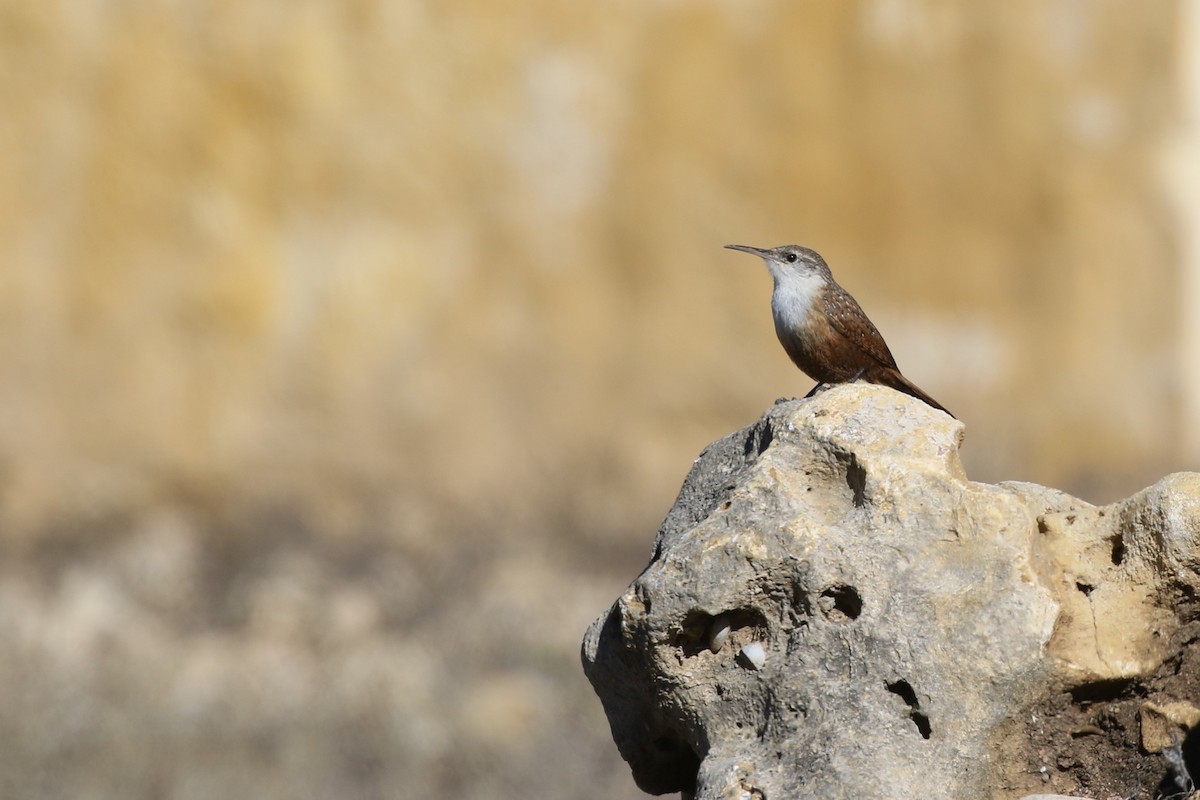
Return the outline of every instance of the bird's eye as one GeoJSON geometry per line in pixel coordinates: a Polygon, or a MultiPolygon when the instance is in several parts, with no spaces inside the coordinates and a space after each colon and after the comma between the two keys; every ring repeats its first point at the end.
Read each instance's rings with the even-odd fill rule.
{"type": "Polygon", "coordinates": [[[795,263],[798,259],[798,255],[795,253],[786,253],[785,260],[790,263],[795,263]]]}

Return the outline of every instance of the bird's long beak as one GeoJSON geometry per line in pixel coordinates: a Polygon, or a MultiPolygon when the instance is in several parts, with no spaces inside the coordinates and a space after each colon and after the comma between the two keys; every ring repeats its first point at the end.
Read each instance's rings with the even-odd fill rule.
{"type": "Polygon", "coordinates": [[[765,259],[770,257],[770,253],[768,250],[746,245],[731,244],[726,246],[726,249],[731,249],[745,252],[765,259]]]}

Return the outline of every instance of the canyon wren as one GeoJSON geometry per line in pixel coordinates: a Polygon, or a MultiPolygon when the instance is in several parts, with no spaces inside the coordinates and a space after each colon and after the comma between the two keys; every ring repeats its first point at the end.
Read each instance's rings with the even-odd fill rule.
{"type": "Polygon", "coordinates": [[[954,417],[945,408],[902,375],[882,336],[851,295],[835,281],[825,260],[813,250],[793,245],[764,249],[742,245],[727,245],[728,249],[743,251],[763,259],[774,281],[771,304],[777,336],[792,361],[819,384],[805,396],[812,396],[825,384],[847,383],[861,380],[889,387],[914,397],[954,417]]]}

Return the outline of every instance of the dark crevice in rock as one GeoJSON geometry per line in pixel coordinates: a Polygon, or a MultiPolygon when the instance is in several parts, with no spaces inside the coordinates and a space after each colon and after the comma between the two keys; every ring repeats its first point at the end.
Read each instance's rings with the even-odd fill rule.
{"type": "Polygon", "coordinates": [[[851,622],[859,617],[863,608],[863,601],[855,587],[842,584],[837,584],[827,588],[821,593],[818,604],[825,617],[831,621],[841,623],[851,622]]]}
{"type": "Polygon", "coordinates": [[[676,731],[668,729],[660,732],[650,741],[650,751],[641,764],[642,770],[634,772],[637,784],[644,791],[656,795],[677,792],[695,792],[701,759],[676,731]],[[652,764],[645,763],[652,760],[652,764]]]}
{"type": "Polygon", "coordinates": [[[680,649],[685,657],[691,658],[708,649],[707,638],[708,632],[712,623],[713,617],[705,612],[693,609],[684,619],[672,637],[672,644],[680,649]]]}
{"type": "Polygon", "coordinates": [[[857,454],[850,452],[846,453],[840,452],[836,454],[838,461],[845,466],[845,481],[851,491],[854,508],[861,508],[867,506],[866,489],[866,469],[858,460],[857,454]]]}
{"type": "Polygon", "coordinates": [[[759,610],[750,608],[739,608],[712,615],[696,608],[687,613],[671,641],[680,650],[685,658],[693,658],[705,652],[717,653],[731,646],[737,647],[753,641],[762,641],[767,638],[768,628],[765,618],[759,610]]]}
{"type": "Polygon", "coordinates": [[[1125,547],[1123,534],[1119,533],[1111,538],[1111,560],[1113,564],[1118,566],[1122,564],[1125,554],[1125,547]]]}
{"type": "Polygon", "coordinates": [[[888,691],[898,695],[910,708],[909,716],[913,721],[922,737],[927,740],[931,737],[931,727],[928,715],[920,711],[920,705],[915,692],[911,685],[905,679],[886,684],[888,691]]]}
{"type": "Polygon", "coordinates": [[[1124,696],[1133,682],[1129,679],[1113,679],[1090,682],[1070,689],[1070,694],[1074,703],[1081,705],[1112,701],[1124,696]]]}

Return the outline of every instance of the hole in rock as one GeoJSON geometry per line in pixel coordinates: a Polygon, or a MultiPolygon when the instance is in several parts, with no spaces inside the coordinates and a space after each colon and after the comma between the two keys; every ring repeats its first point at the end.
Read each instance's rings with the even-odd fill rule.
{"type": "Polygon", "coordinates": [[[861,615],[863,602],[860,595],[854,587],[842,584],[837,584],[827,588],[821,593],[818,604],[824,615],[833,622],[843,623],[855,620],[861,615]]]}
{"type": "Polygon", "coordinates": [[[763,641],[767,639],[768,629],[765,618],[762,613],[752,608],[740,608],[712,615],[698,609],[689,610],[672,640],[673,644],[681,649],[684,656],[690,658],[712,650],[715,645],[718,654],[729,652],[737,653],[740,647],[754,641],[763,641]],[[723,628],[725,632],[717,641],[716,636],[723,628]]]}
{"type": "Polygon", "coordinates": [[[634,775],[635,781],[642,790],[648,793],[658,795],[676,792],[694,792],[700,763],[700,759],[689,745],[674,730],[665,730],[649,742],[649,746],[645,748],[630,761],[631,766],[635,764],[634,775]]]}
{"type": "Polygon", "coordinates": [[[653,741],[653,745],[656,750],[661,753],[674,753],[680,751],[684,746],[682,741],[672,734],[660,736],[653,741]]]}
{"type": "Polygon", "coordinates": [[[903,679],[895,682],[886,684],[887,689],[901,698],[910,708],[909,715],[923,738],[928,740],[931,735],[931,727],[928,715],[919,710],[919,702],[915,692],[910,684],[903,679]]]}
{"type": "Polygon", "coordinates": [[[866,505],[865,491],[866,487],[866,470],[859,462],[855,453],[838,453],[838,460],[845,463],[846,473],[845,478],[847,485],[851,491],[854,507],[862,507],[866,505]]]}
{"type": "Polygon", "coordinates": [[[887,689],[902,698],[906,704],[913,708],[917,708],[919,703],[914,690],[907,681],[902,680],[887,684],[887,689]]]}
{"type": "Polygon", "coordinates": [[[708,634],[713,618],[710,614],[698,610],[691,610],[685,617],[672,639],[674,645],[682,650],[684,657],[692,657],[697,655],[708,648],[708,634]]]}
{"type": "Polygon", "coordinates": [[[931,735],[931,728],[928,716],[922,712],[913,709],[910,716],[924,739],[928,740],[931,735]]]}
{"type": "Polygon", "coordinates": [[[1087,596],[1091,596],[1090,595],[1094,589],[1093,585],[1084,582],[1076,581],[1076,589],[1087,596]]]}
{"type": "Polygon", "coordinates": [[[1122,564],[1125,554],[1125,546],[1123,538],[1123,534],[1116,534],[1111,541],[1111,560],[1113,564],[1118,566],[1122,564]]]}
{"type": "Polygon", "coordinates": [[[1068,691],[1076,704],[1084,705],[1115,700],[1122,696],[1130,687],[1133,679],[1112,679],[1093,682],[1072,688],[1068,691]]]}

